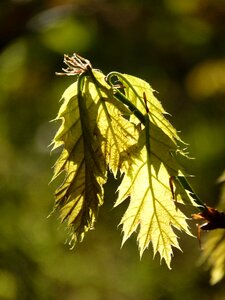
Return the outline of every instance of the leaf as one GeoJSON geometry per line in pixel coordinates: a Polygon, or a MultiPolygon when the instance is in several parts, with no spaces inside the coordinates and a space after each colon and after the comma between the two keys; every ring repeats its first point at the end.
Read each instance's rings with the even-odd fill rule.
{"type": "Polygon", "coordinates": [[[78,83],[76,82],[69,87],[63,95],[64,101],[60,109],[56,120],[62,120],[62,123],[54,139],[54,145],[53,150],[62,145],[64,147],[61,154],[54,167],[54,173],[53,180],[62,172],[66,173],[64,181],[61,186],[57,189],[55,194],[56,200],[54,208],[60,210],[60,217],[62,221],[66,220],[68,225],[72,230],[71,242],[75,242],[83,239],[85,232],[93,228],[97,215],[99,206],[103,203],[103,185],[106,180],[105,174],[106,172],[106,166],[103,159],[100,147],[94,139],[94,132],[96,129],[96,110],[93,106],[92,99],[84,96],[78,97],[78,83]],[[88,114],[88,110],[92,113],[92,117],[88,114]]]}
{"type": "Polygon", "coordinates": [[[186,221],[185,215],[178,209],[174,203],[169,186],[169,181],[170,175],[166,167],[155,154],[160,144],[152,144],[152,153],[149,162],[147,158],[147,151],[144,146],[140,151],[140,155],[139,159],[136,159],[133,166],[131,166],[127,176],[123,180],[119,188],[119,196],[116,205],[118,205],[130,196],[130,203],[126,212],[121,221],[123,228],[124,235],[122,244],[129,238],[132,233],[136,231],[138,226],[140,226],[140,228],[137,239],[141,256],[151,240],[153,246],[154,256],[158,251],[163,259],[164,258],[169,268],[170,264],[172,252],[172,245],[180,250],[176,235],[172,230],[171,225],[178,229],[190,234],[186,221]]]}
{"type": "Polygon", "coordinates": [[[125,172],[131,162],[126,149],[136,143],[135,135],[137,135],[136,127],[121,115],[130,113],[127,109],[114,99],[111,87],[107,85],[101,72],[93,71],[95,77],[85,76],[83,80],[82,90],[79,97],[79,91],[78,82],[76,82],[67,89],[63,95],[64,101],[60,109],[56,120],[62,120],[62,123],[54,139],[54,145],[53,150],[63,145],[62,152],[54,167],[54,172],[53,181],[63,170],[66,174],[65,179],[61,186],[57,189],[55,194],[56,200],[55,205],[55,209],[60,210],[60,217],[62,222],[66,221],[72,232],[71,242],[75,242],[83,239],[85,231],[92,229],[96,220],[99,206],[103,205],[103,186],[107,178],[107,165],[116,177],[117,171],[125,172]],[[126,157],[126,164],[122,162],[121,157],[126,157]]]}
{"type": "MultiPolygon", "coordinates": [[[[135,161],[130,167],[119,188],[119,195],[115,207],[130,196],[130,203],[120,223],[123,227],[124,234],[122,244],[130,237],[132,233],[139,229],[137,239],[141,257],[151,240],[152,241],[154,256],[158,251],[162,259],[164,258],[169,268],[172,254],[172,246],[180,249],[176,235],[172,227],[185,232],[191,235],[186,222],[186,217],[175,205],[169,183],[171,176],[182,176],[183,172],[177,162],[171,154],[171,151],[177,151],[177,145],[176,140],[179,139],[175,130],[163,115],[164,111],[156,98],[153,98],[154,105],[157,109],[153,110],[149,109],[149,115],[146,114],[146,123],[137,142],[139,146],[135,161]]],[[[135,79],[135,85],[132,80],[129,82],[132,87],[137,86],[139,89],[131,92],[137,97],[134,99],[140,99],[143,94],[149,95],[151,91],[148,90],[146,85],[142,85],[142,80],[138,85],[138,79],[135,79]]],[[[188,194],[180,190],[179,185],[176,184],[176,201],[183,203],[195,204],[188,194]]],[[[130,95],[129,85],[126,86],[126,95],[130,95]]],[[[152,106],[151,97],[147,105],[152,106]]]]}

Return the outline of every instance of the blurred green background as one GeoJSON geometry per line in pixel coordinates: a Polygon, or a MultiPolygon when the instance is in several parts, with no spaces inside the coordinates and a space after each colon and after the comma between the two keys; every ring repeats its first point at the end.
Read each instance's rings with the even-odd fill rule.
{"type": "MultiPolygon", "coordinates": [[[[62,68],[63,54],[78,53],[92,62],[93,67],[101,69],[105,73],[115,70],[140,77],[151,83],[152,87],[159,92],[158,97],[167,111],[172,115],[170,120],[177,129],[181,130],[181,136],[189,145],[190,155],[197,159],[185,163],[186,171],[197,176],[191,182],[202,201],[215,206],[218,202],[221,188],[216,182],[224,168],[225,143],[224,139],[225,87],[225,0],[160,0],[156,1],[142,0],[69,0],[1,0],[0,7],[0,153],[1,158],[0,171],[0,299],[7,300],[15,299],[112,300],[191,300],[196,299],[225,300],[224,281],[214,286],[209,286],[209,273],[204,266],[198,264],[200,253],[197,240],[183,235],[180,241],[184,253],[174,250],[173,270],[169,272],[164,263],[160,266],[158,255],[153,261],[151,248],[145,254],[140,262],[135,237],[131,238],[121,250],[121,228],[117,227],[127,204],[112,210],[116,185],[112,179],[106,187],[105,205],[101,208],[96,230],[86,235],[84,242],[71,251],[64,243],[68,235],[55,216],[46,219],[54,204],[53,192],[58,183],[48,184],[52,175],[52,166],[58,154],[50,154],[49,145],[56,130],[56,124],[48,122],[56,116],[59,106],[59,100],[63,92],[74,80],[70,77],[56,77],[54,73],[62,68]]],[[[190,221],[194,234],[196,230],[194,223],[190,221]]]]}

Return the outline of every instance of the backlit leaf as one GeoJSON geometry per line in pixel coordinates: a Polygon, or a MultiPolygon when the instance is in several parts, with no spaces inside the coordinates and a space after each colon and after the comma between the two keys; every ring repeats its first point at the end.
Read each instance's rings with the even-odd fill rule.
{"type": "MultiPolygon", "coordinates": [[[[160,103],[157,103],[157,99],[154,96],[148,100],[147,104],[150,108],[154,105],[155,109],[151,110],[146,117],[146,122],[145,127],[142,131],[137,142],[138,147],[135,161],[130,167],[119,188],[119,196],[115,205],[117,206],[130,196],[130,203],[121,221],[123,228],[123,243],[129,238],[132,233],[138,230],[138,234],[137,239],[141,256],[151,241],[153,247],[154,256],[159,251],[161,258],[165,258],[166,264],[170,267],[172,252],[172,246],[180,249],[175,232],[172,227],[185,232],[191,235],[186,222],[186,217],[178,208],[174,202],[169,182],[172,176],[183,176],[183,171],[170,151],[179,152],[177,142],[179,139],[175,130],[169,122],[163,117],[164,111],[160,103]]],[[[136,106],[143,106],[142,112],[144,113],[144,107],[145,103],[138,104],[139,99],[141,99],[143,94],[150,95],[151,91],[149,87],[136,79],[134,85],[131,77],[129,82],[132,87],[138,86],[137,90],[132,89],[131,93],[135,96],[132,102],[136,101],[136,106]]],[[[174,183],[176,187],[176,201],[183,203],[195,205],[193,201],[185,191],[182,191],[178,184],[174,183]]],[[[129,87],[127,84],[126,93],[130,94],[129,87]]]]}
{"type": "Polygon", "coordinates": [[[94,132],[96,129],[96,111],[93,106],[92,99],[84,96],[79,100],[78,97],[77,82],[69,87],[63,95],[62,99],[64,100],[56,120],[62,120],[62,123],[54,139],[54,145],[53,149],[63,145],[63,149],[61,154],[55,165],[53,180],[62,172],[65,172],[65,178],[62,184],[56,191],[55,195],[56,199],[55,208],[60,210],[60,217],[62,221],[67,221],[68,225],[72,230],[72,236],[71,241],[75,242],[83,239],[85,232],[93,228],[97,215],[99,206],[103,203],[103,190],[102,186],[106,180],[106,166],[102,155],[101,150],[94,137],[94,132]],[[88,109],[92,113],[91,118],[88,113],[88,109]],[[79,101],[83,102],[79,106],[79,101]]]}
{"type": "Polygon", "coordinates": [[[93,71],[94,76],[98,82],[98,87],[96,87],[96,83],[92,81],[88,81],[85,87],[86,91],[91,91],[90,96],[98,108],[98,116],[96,122],[97,122],[99,143],[101,144],[101,149],[105,160],[110,169],[116,177],[118,171],[122,172],[126,172],[128,165],[132,164],[132,157],[127,150],[128,148],[132,149],[133,154],[137,138],[139,133],[135,125],[123,117],[131,114],[127,108],[114,98],[113,91],[109,85],[105,81],[105,76],[101,72],[93,71]],[[122,163],[125,161],[126,159],[126,163],[122,163]]]}
{"type": "Polygon", "coordinates": [[[66,221],[72,233],[72,241],[82,240],[86,231],[93,228],[97,215],[99,206],[103,204],[103,185],[106,181],[107,175],[106,176],[107,165],[116,177],[118,171],[125,172],[132,160],[126,150],[133,145],[136,141],[135,137],[138,133],[135,126],[122,116],[129,113],[126,107],[122,106],[113,96],[113,92],[111,88],[104,80],[104,76],[101,72],[93,71],[95,81],[92,77],[85,76],[80,97],[79,99],[78,83],[76,82],[69,87],[64,93],[62,98],[64,101],[60,109],[56,120],[61,120],[62,123],[53,141],[54,146],[53,150],[63,145],[62,152],[54,167],[54,172],[53,181],[61,172],[65,172],[65,178],[62,184],[56,191],[55,196],[56,196],[55,209],[60,210],[60,217],[62,221],[66,221]],[[120,159],[126,157],[126,163],[120,159]],[[98,81],[98,87],[95,80],[99,80],[98,81]]]}
{"type": "Polygon", "coordinates": [[[154,255],[158,252],[170,269],[172,247],[180,248],[174,228],[191,235],[186,221],[186,217],[180,209],[182,205],[190,205],[197,206],[197,200],[186,180],[187,190],[176,178],[184,178],[184,172],[180,166],[177,159],[178,154],[187,158],[186,152],[181,148],[184,144],[179,137],[177,132],[165,117],[166,113],[161,104],[154,95],[154,91],[148,83],[133,76],[112,72],[106,77],[99,71],[92,69],[90,62],[75,54],[71,57],[65,56],[65,61],[68,67],[64,70],[67,75],[77,75],[78,80],[66,90],[63,96],[63,102],[56,120],[63,121],[53,141],[54,148],[62,147],[62,152],[54,167],[54,180],[61,172],[65,172],[65,179],[61,185],[56,191],[56,199],[55,208],[60,211],[61,221],[66,221],[72,233],[72,241],[82,240],[86,231],[92,229],[96,220],[98,211],[103,202],[103,186],[108,176],[108,170],[112,172],[115,178],[118,174],[123,174],[123,180],[118,188],[119,192],[115,207],[129,198],[130,203],[120,223],[123,227],[123,243],[130,237],[133,232],[138,231],[137,238],[139,249],[140,257],[151,242],[154,255]]]}
{"type": "MultiPolygon", "coordinates": [[[[146,105],[143,97],[143,93],[145,93],[147,102],[148,109],[150,110],[150,121],[162,130],[169,138],[175,142],[177,140],[181,141],[174,127],[172,127],[169,121],[165,117],[168,113],[164,109],[159,100],[155,97],[154,92],[155,92],[150,85],[150,84],[140,78],[125,74],[119,74],[118,72],[118,77],[124,87],[125,94],[128,99],[144,114],[146,113],[146,105]]],[[[133,115],[130,121],[137,123],[139,122],[133,115]]]]}

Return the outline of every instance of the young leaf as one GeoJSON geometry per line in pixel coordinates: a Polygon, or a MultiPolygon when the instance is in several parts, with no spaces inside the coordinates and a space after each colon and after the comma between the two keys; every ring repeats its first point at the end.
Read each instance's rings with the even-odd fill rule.
{"type": "MultiPolygon", "coordinates": [[[[177,238],[171,226],[190,234],[186,221],[186,217],[176,206],[172,198],[171,190],[169,186],[170,170],[173,165],[172,159],[166,155],[166,148],[162,140],[155,141],[150,137],[151,149],[150,156],[145,146],[140,149],[139,157],[129,169],[126,177],[124,177],[119,189],[119,195],[116,206],[130,196],[130,203],[121,221],[124,233],[123,240],[123,244],[140,225],[137,239],[141,256],[151,241],[153,246],[154,256],[158,251],[163,259],[164,258],[169,268],[172,254],[172,246],[179,248],[177,238]]],[[[161,138],[164,136],[161,133],[161,138]]],[[[177,166],[174,163],[174,168],[177,166]]]]}
{"type": "Polygon", "coordinates": [[[63,121],[54,139],[54,149],[63,146],[62,153],[55,165],[53,179],[57,177],[61,172],[65,171],[65,180],[56,192],[56,201],[55,208],[59,210],[62,221],[66,221],[72,230],[72,241],[82,240],[86,231],[92,229],[97,216],[99,206],[103,203],[103,185],[107,179],[107,167],[116,176],[118,172],[125,174],[119,189],[119,196],[115,206],[130,196],[130,203],[121,221],[124,233],[123,244],[139,226],[139,232],[137,238],[141,256],[151,241],[153,246],[154,255],[159,251],[161,258],[164,258],[169,268],[172,254],[172,247],[180,248],[173,227],[190,235],[185,216],[177,206],[177,202],[198,206],[199,202],[186,181],[188,188],[186,192],[183,184],[179,184],[176,178],[180,178],[179,183],[184,173],[176,159],[176,153],[188,157],[178,145],[181,141],[176,131],[165,117],[166,113],[160,103],[155,97],[149,84],[139,78],[114,72],[110,73],[106,78],[101,72],[93,69],[88,61],[75,54],[71,57],[65,56],[65,61],[68,67],[64,70],[67,75],[78,75],[77,81],[67,89],[63,96],[64,102],[56,119],[63,121]],[[116,84],[112,79],[113,75],[117,80],[116,84]]]}
{"type": "MultiPolygon", "coordinates": [[[[179,138],[175,130],[163,115],[165,112],[155,97],[151,97],[146,104],[143,99],[152,92],[149,87],[136,77],[133,85],[133,76],[128,83],[126,81],[121,84],[126,83],[126,95],[134,95],[132,102],[144,112],[144,105],[148,105],[149,108],[145,106],[146,113],[145,118],[145,126],[137,142],[139,146],[137,150],[135,162],[130,167],[119,188],[119,196],[115,206],[118,205],[130,196],[130,203],[121,221],[123,228],[123,244],[139,226],[139,231],[137,239],[141,257],[151,240],[153,247],[154,255],[159,251],[161,258],[164,258],[169,268],[172,254],[172,246],[180,249],[176,235],[173,230],[172,226],[191,235],[186,222],[186,217],[176,206],[173,200],[173,195],[169,184],[171,176],[182,176],[183,172],[177,162],[171,154],[171,151],[178,151],[177,141],[179,138]],[[137,91],[133,86],[138,86],[137,91]],[[141,105],[138,103],[141,98],[141,105]],[[151,109],[153,103],[154,109],[151,109]],[[145,97],[140,96],[145,94],[145,97]]],[[[180,187],[175,182],[176,190],[176,201],[183,203],[195,204],[189,195],[184,192],[180,193],[180,187]]],[[[136,118],[135,122],[138,123],[136,118]]]]}
{"type": "Polygon", "coordinates": [[[53,149],[63,146],[62,152],[54,167],[54,180],[63,170],[66,174],[65,179],[61,186],[56,190],[55,197],[56,195],[55,209],[59,210],[62,222],[66,221],[71,230],[72,234],[71,242],[75,242],[83,239],[85,232],[93,228],[97,215],[99,206],[103,204],[103,186],[107,178],[106,174],[107,165],[116,177],[118,171],[125,172],[131,162],[131,160],[126,150],[136,142],[135,136],[138,134],[135,126],[122,116],[129,114],[128,109],[114,98],[112,88],[104,81],[104,76],[101,72],[93,70],[89,75],[80,75],[77,81],[68,88],[63,95],[64,101],[60,109],[56,120],[62,120],[62,123],[53,141],[54,146],[53,149]],[[120,157],[126,157],[127,164],[122,163],[120,157]]]}
{"type": "Polygon", "coordinates": [[[60,210],[60,217],[62,221],[67,221],[68,225],[72,230],[71,242],[75,242],[83,239],[85,232],[93,228],[97,215],[99,206],[103,203],[103,190],[102,186],[106,180],[106,166],[99,146],[94,139],[94,132],[96,129],[96,111],[93,107],[91,99],[82,94],[81,87],[79,81],[80,77],[77,82],[73,84],[67,89],[63,95],[64,102],[61,107],[56,120],[61,120],[62,123],[54,139],[54,149],[62,145],[64,147],[60,156],[55,165],[53,179],[55,179],[63,170],[66,174],[63,184],[56,190],[55,197],[56,197],[55,208],[60,210]],[[92,118],[89,117],[88,110],[92,111],[92,118]]]}

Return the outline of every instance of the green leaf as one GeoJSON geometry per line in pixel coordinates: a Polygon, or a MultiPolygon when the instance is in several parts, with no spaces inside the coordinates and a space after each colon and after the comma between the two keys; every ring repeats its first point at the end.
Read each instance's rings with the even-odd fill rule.
{"type": "MultiPolygon", "coordinates": [[[[141,256],[151,241],[152,242],[154,255],[159,251],[161,258],[164,258],[169,268],[172,254],[172,246],[180,249],[176,235],[172,227],[185,232],[191,236],[186,220],[186,217],[175,204],[169,182],[172,176],[182,176],[183,172],[171,152],[179,151],[176,141],[179,139],[175,130],[163,115],[164,111],[155,97],[147,98],[148,102],[139,104],[139,99],[143,100],[142,94],[151,95],[151,90],[143,81],[136,78],[134,83],[131,78],[126,87],[126,96],[130,95],[129,100],[133,99],[133,103],[144,112],[144,104],[154,108],[145,116],[145,125],[137,141],[138,146],[135,161],[130,167],[119,188],[119,196],[115,206],[119,204],[130,196],[130,203],[121,221],[124,235],[122,244],[139,228],[137,239],[141,256]],[[130,91],[130,86],[135,87],[136,85],[139,89],[130,91]],[[131,97],[132,93],[135,97],[131,97]]],[[[177,202],[195,205],[192,198],[184,191],[182,191],[178,183],[174,182],[176,189],[175,193],[177,202]]],[[[139,121],[132,119],[137,123],[139,121]]],[[[148,110],[146,106],[145,110],[148,110]]]]}
{"type": "Polygon", "coordinates": [[[129,114],[129,110],[114,98],[112,88],[105,82],[103,73],[97,71],[93,71],[92,76],[83,76],[82,84],[79,84],[80,78],[65,91],[62,98],[64,101],[60,109],[56,120],[61,120],[62,123],[53,141],[54,146],[53,150],[63,145],[62,152],[54,167],[54,172],[53,181],[61,172],[65,172],[65,179],[61,186],[56,190],[55,197],[56,197],[55,208],[60,211],[60,217],[62,222],[66,221],[72,233],[71,242],[82,241],[85,232],[93,228],[97,217],[98,209],[103,203],[103,185],[107,179],[107,166],[116,177],[117,171],[125,172],[132,161],[126,149],[136,143],[136,138],[138,133],[135,126],[122,116],[129,114]]]}
{"type": "Polygon", "coordinates": [[[97,215],[99,206],[103,203],[103,185],[106,180],[106,166],[101,151],[100,147],[93,137],[96,130],[96,125],[97,111],[92,102],[91,98],[86,96],[81,93],[78,81],[69,87],[64,93],[62,98],[64,101],[57,116],[56,120],[61,120],[62,123],[54,139],[54,145],[53,150],[63,144],[63,149],[61,154],[55,165],[53,180],[62,172],[65,172],[65,178],[61,186],[56,190],[55,197],[56,197],[55,208],[60,210],[60,217],[62,221],[67,221],[68,226],[72,229],[71,243],[83,239],[85,232],[93,228],[97,215]],[[87,114],[89,110],[91,114],[87,114]]]}

